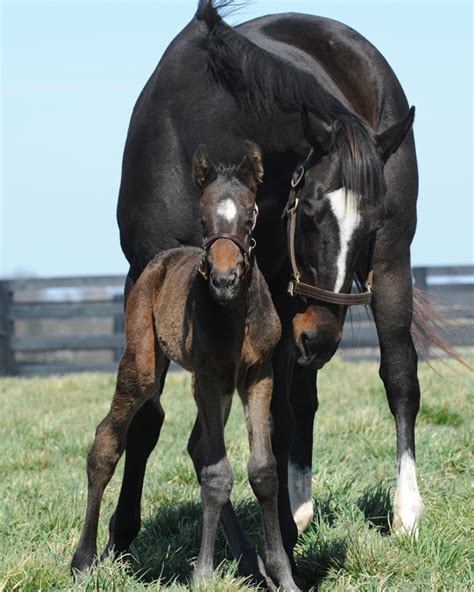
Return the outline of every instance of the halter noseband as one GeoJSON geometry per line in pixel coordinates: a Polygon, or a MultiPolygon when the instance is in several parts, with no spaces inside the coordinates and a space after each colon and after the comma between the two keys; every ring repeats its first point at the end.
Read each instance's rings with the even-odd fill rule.
{"type": "Polygon", "coordinates": [[[312,149],[303,165],[295,173],[291,181],[291,188],[287,204],[284,213],[287,217],[288,248],[292,270],[292,277],[288,286],[288,293],[292,296],[300,296],[307,298],[344,306],[361,305],[367,305],[371,303],[372,297],[371,289],[373,278],[373,259],[375,238],[371,241],[369,255],[369,271],[366,281],[364,285],[365,291],[358,294],[347,294],[330,291],[301,282],[300,275],[297,265],[295,252],[296,218],[300,195],[304,184],[304,176],[306,171],[306,167],[311,159],[312,155],[312,149]]]}
{"type": "MultiPolygon", "coordinates": [[[[243,255],[244,263],[244,278],[250,267],[250,259],[252,250],[256,247],[256,240],[251,236],[248,245],[239,237],[229,233],[218,233],[204,239],[202,247],[204,252],[198,271],[206,281],[209,276],[209,269],[208,254],[211,247],[217,240],[224,239],[232,241],[239,249],[243,255]]],[[[254,204],[254,217],[250,233],[252,233],[256,225],[259,212],[257,204],[254,204]]]]}

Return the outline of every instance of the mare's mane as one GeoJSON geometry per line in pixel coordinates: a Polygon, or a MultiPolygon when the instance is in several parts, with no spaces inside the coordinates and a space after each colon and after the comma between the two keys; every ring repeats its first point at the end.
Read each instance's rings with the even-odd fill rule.
{"type": "Polygon", "coordinates": [[[341,176],[344,187],[358,195],[374,201],[382,194],[385,184],[381,159],[370,130],[361,117],[347,108],[335,97],[328,92],[314,76],[299,69],[280,57],[258,46],[237,32],[223,21],[218,10],[233,3],[229,1],[215,2],[208,0],[200,0],[196,18],[205,22],[209,31],[200,44],[207,53],[207,69],[211,80],[226,89],[235,99],[240,109],[257,120],[263,117],[269,117],[280,111],[286,112],[299,111],[304,104],[314,114],[332,127],[332,145],[337,151],[341,166],[341,176]]]}

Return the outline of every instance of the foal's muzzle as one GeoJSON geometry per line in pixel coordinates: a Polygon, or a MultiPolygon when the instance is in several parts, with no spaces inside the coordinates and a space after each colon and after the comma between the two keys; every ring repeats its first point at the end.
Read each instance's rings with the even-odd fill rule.
{"type": "Polygon", "coordinates": [[[209,289],[214,299],[223,304],[228,303],[235,299],[239,293],[242,279],[238,272],[234,269],[224,272],[220,272],[213,269],[209,275],[209,289]]]}

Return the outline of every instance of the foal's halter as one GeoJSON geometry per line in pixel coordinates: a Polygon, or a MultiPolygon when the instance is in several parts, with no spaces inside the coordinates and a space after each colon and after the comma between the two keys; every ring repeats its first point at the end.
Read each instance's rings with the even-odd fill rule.
{"type": "Polygon", "coordinates": [[[288,293],[292,296],[301,296],[307,298],[344,306],[361,305],[367,305],[371,303],[372,297],[371,289],[373,278],[373,261],[374,247],[375,239],[371,241],[369,249],[369,271],[366,281],[364,285],[365,291],[358,294],[345,294],[326,290],[300,281],[300,274],[296,263],[295,246],[296,226],[297,210],[301,193],[304,183],[304,177],[306,170],[305,166],[311,160],[312,150],[303,165],[295,173],[291,181],[291,189],[286,207],[284,213],[287,217],[288,248],[292,270],[292,277],[288,286],[288,293]]]}
{"type": "MultiPolygon", "coordinates": [[[[244,265],[244,278],[250,267],[250,258],[252,250],[256,247],[256,241],[252,236],[247,244],[238,236],[228,233],[218,233],[204,239],[202,247],[204,252],[198,271],[206,281],[209,276],[209,267],[208,256],[210,248],[217,240],[222,239],[230,240],[232,242],[237,246],[243,255],[244,265]]],[[[256,225],[259,212],[257,204],[254,204],[254,214],[250,234],[252,233],[256,225]]]]}

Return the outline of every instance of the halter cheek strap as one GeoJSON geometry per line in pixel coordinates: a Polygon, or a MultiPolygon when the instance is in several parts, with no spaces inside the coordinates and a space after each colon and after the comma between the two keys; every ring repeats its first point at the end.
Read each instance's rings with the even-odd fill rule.
{"type": "Polygon", "coordinates": [[[347,294],[330,291],[301,282],[295,254],[296,221],[300,195],[304,182],[305,166],[309,159],[309,155],[303,166],[296,171],[291,182],[291,189],[286,207],[284,213],[287,217],[288,250],[292,269],[292,277],[288,286],[288,293],[292,296],[298,295],[303,297],[333,304],[346,306],[359,305],[367,305],[371,303],[372,297],[371,289],[373,278],[373,257],[374,253],[375,239],[371,240],[369,255],[369,272],[364,286],[366,291],[358,294],[347,294]]]}

